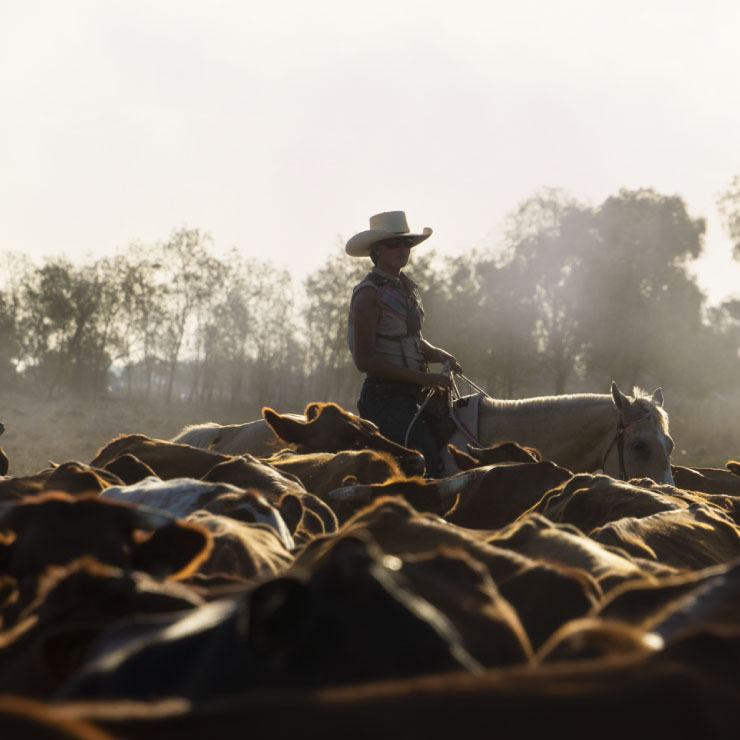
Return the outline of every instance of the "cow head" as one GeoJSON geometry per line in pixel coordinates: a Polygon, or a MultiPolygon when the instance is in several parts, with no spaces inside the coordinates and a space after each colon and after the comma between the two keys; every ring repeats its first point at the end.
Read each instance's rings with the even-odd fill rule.
{"type": "Polygon", "coordinates": [[[398,461],[406,475],[418,475],[424,472],[424,463],[423,456],[415,450],[411,450],[390,440],[382,435],[375,424],[348,412],[333,403],[315,403],[307,404],[304,414],[305,422],[292,416],[279,414],[269,407],[265,407],[262,412],[264,419],[276,435],[285,442],[296,447],[299,452],[335,452],[351,449],[371,449],[388,452],[398,461]]]}
{"type": "Polygon", "coordinates": [[[159,579],[174,579],[187,576],[206,558],[212,546],[211,534],[199,526],[179,521],[161,511],[109,500],[90,495],[74,497],[63,492],[49,492],[20,503],[0,503],[0,571],[19,579],[36,578],[53,565],[63,565],[83,555],[90,555],[101,562],[128,570],[142,570],[159,579]]]}
{"type": "Polygon", "coordinates": [[[120,485],[124,482],[114,474],[106,470],[96,469],[83,463],[75,461],[69,461],[55,466],[43,486],[44,490],[51,490],[62,491],[73,494],[88,493],[99,493],[106,488],[115,485],[120,485]]]}

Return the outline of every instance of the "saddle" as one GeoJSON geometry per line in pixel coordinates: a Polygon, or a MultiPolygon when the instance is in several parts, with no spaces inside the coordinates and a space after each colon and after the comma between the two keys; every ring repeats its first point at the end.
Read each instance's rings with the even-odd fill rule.
{"type": "MultiPolygon", "coordinates": [[[[461,397],[452,402],[451,392],[447,390],[435,389],[423,409],[422,414],[431,432],[439,451],[446,455],[447,445],[452,441],[453,436],[462,437],[455,442],[464,444],[464,437],[451,412],[454,404],[455,416],[459,419],[465,412],[470,404],[471,419],[467,422],[474,430],[477,426],[477,402],[479,396],[461,397]],[[472,405],[471,400],[475,401],[472,405]]],[[[357,406],[360,418],[370,419],[360,399],[357,399],[357,406]]]]}
{"type": "MultiPolygon", "coordinates": [[[[443,450],[455,430],[456,426],[450,415],[450,392],[437,389],[432,394],[424,407],[422,414],[432,434],[438,449],[443,450]]],[[[360,398],[357,402],[358,415],[362,418],[371,420],[360,398]]]]}

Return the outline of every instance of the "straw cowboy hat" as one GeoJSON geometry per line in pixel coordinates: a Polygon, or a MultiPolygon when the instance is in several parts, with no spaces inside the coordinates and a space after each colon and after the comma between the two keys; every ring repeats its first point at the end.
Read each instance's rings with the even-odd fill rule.
{"type": "Polygon", "coordinates": [[[360,232],[349,239],[344,249],[348,255],[359,257],[370,256],[372,245],[385,240],[403,237],[409,242],[410,246],[415,246],[429,237],[432,233],[432,228],[424,227],[422,234],[412,234],[409,229],[405,213],[401,211],[389,211],[371,216],[369,220],[370,229],[360,232]]]}

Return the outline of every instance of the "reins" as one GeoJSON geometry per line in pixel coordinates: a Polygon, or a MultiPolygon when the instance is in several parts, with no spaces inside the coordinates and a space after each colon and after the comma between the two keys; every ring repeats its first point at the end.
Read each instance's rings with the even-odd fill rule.
{"type": "MultiPolygon", "coordinates": [[[[444,364],[442,372],[450,377],[452,384],[452,390],[447,393],[448,408],[450,417],[456,425],[468,439],[477,446],[481,445],[476,436],[464,423],[460,421],[455,412],[455,405],[453,401],[453,395],[456,401],[462,398],[455,381],[455,375],[463,380],[472,388],[485,396],[489,395],[472,381],[461,373],[452,373],[449,362],[444,364]]],[[[407,428],[404,440],[404,446],[408,446],[408,441],[411,430],[414,424],[422,413],[435,391],[435,387],[431,387],[426,390],[425,396],[412,420],[407,428]]]]}
{"type": "Polygon", "coordinates": [[[608,456],[612,448],[616,442],[617,447],[619,471],[619,479],[624,481],[628,480],[624,460],[624,430],[634,423],[645,418],[649,418],[650,414],[646,412],[635,417],[625,424],[621,415],[619,415],[616,433],[614,438],[608,447],[603,458],[601,467],[603,471],[608,456]]]}

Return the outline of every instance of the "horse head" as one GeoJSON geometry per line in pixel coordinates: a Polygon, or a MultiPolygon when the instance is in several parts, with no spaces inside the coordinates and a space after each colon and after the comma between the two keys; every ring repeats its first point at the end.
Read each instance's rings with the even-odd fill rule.
{"type": "Polygon", "coordinates": [[[627,480],[633,478],[650,478],[656,482],[673,484],[670,462],[670,457],[673,447],[673,441],[669,435],[667,414],[663,409],[663,393],[661,388],[656,389],[650,397],[637,389],[633,389],[634,397],[630,398],[621,391],[616,382],[612,382],[611,393],[617,412],[616,426],[613,439],[607,450],[602,467],[605,473],[613,477],[627,480]]]}

